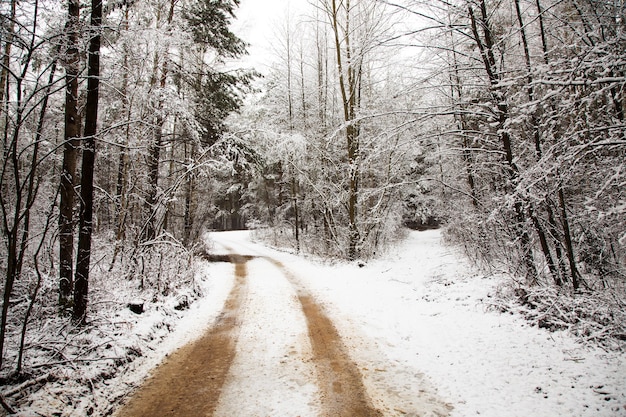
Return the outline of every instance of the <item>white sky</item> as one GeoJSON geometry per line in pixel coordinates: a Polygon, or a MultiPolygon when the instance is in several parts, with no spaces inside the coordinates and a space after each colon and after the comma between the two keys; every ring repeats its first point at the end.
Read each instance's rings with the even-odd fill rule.
{"type": "Polygon", "coordinates": [[[308,6],[308,0],[242,0],[239,7],[236,11],[237,18],[233,23],[233,30],[236,34],[250,45],[248,49],[250,55],[243,60],[246,66],[253,66],[258,70],[262,72],[276,59],[271,47],[276,31],[276,27],[288,11],[294,15],[308,6]]]}

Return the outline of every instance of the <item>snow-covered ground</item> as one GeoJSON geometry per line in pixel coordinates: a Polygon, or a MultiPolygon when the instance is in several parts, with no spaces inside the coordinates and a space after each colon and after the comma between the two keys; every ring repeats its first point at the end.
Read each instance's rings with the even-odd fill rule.
{"type": "MultiPolygon", "coordinates": [[[[539,416],[626,416],[626,364],[624,355],[579,344],[572,336],[563,332],[552,332],[532,326],[519,315],[498,312],[488,308],[490,299],[504,278],[483,276],[474,272],[454,250],[442,245],[440,231],[410,232],[408,239],[382,259],[360,267],[354,263],[324,264],[250,243],[248,232],[231,232],[210,235],[218,251],[221,245],[241,254],[270,257],[283,263],[325,307],[362,372],[368,392],[374,398],[388,398],[397,404],[397,416],[417,406],[410,401],[422,390],[433,392],[453,408],[450,415],[460,417],[480,415],[498,417],[539,416]]],[[[287,312],[274,312],[277,320],[292,316],[287,312]]],[[[272,286],[269,276],[278,272],[267,269],[267,285],[272,286]]]]}
{"type": "MultiPolygon", "coordinates": [[[[306,291],[326,310],[358,368],[372,404],[389,416],[443,416],[449,409],[451,417],[486,416],[497,417],[626,416],[626,355],[580,344],[569,334],[532,327],[521,315],[497,312],[489,307],[495,293],[506,277],[485,277],[472,270],[457,251],[442,244],[440,231],[411,232],[407,239],[381,259],[364,264],[319,261],[272,249],[251,241],[249,232],[210,233],[207,238],[213,253],[236,253],[255,257],[247,262],[246,296],[242,310],[235,358],[214,415],[219,416],[317,416],[321,407],[306,323],[297,298],[298,291],[306,291]]],[[[101,369],[91,365],[73,370],[93,380],[92,393],[81,391],[81,384],[71,385],[71,377],[37,391],[17,416],[53,415],[76,416],[108,414],[131,389],[141,384],[162,359],[179,347],[199,336],[215,322],[235,281],[232,263],[197,261],[196,282],[203,295],[185,311],[175,311],[171,305],[146,304],[146,312],[140,316],[125,310],[117,315],[115,329],[124,326],[126,348],[139,347],[142,353],[113,377],[100,378],[101,369]]]]}

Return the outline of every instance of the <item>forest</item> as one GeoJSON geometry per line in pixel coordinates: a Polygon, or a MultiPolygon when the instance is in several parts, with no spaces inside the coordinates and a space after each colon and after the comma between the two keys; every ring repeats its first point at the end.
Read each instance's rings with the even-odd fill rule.
{"type": "Polygon", "coordinates": [[[89,346],[69,346],[60,340],[98,326],[99,309],[114,309],[103,278],[114,276],[135,292],[156,301],[183,293],[198,297],[190,264],[206,253],[201,239],[206,230],[254,229],[257,238],[299,253],[351,261],[374,259],[401,238],[406,228],[421,230],[441,227],[447,243],[459,246],[474,265],[485,271],[507,271],[511,277],[511,297],[535,310],[547,329],[561,329],[577,321],[594,322],[583,334],[610,349],[622,349],[626,335],[626,6],[619,0],[310,0],[301,14],[278,11],[272,40],[273,64],[264,71],[241,64],[253,39],[242,39],[230,28],[237,18],[239,0],[1,0],[0,5],[0,132],[3,150],[0,175],[2,305],[0,323],[0,385],[45,377],[46,363],[64,365],[89,346]],[[55,361],[37,362],[47,354],[55,361]]]}

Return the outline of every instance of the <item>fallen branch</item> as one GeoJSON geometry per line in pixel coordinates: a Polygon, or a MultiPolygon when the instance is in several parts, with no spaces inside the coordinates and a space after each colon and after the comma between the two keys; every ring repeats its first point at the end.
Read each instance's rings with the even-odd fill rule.
{"type": "Polygon", "coordinates": [[[5,410],[10,414],[16,414],[17,412],[5,401],[4,396],[3,397],[0,393],[0,403],[5,410]]]}
{"type": "Polygon", "coordinates": [[[122,357],[103,357],[101,358],[77,359],[70,359],[66,360],[35,365],[31,366],[32,369],[62,365],[71,364],[77,362],[93,362],[111,360],[115,361],[125,359],[122,357]]]}
{"type": "Polygon", "coordinates": [[[50,373],[48,373],[34,379],[28,380],[6,392],[4,394],[5,397],[10,397],[16,394],[33,385],[45,382],[48,382],[54,379],[50,373]]]}

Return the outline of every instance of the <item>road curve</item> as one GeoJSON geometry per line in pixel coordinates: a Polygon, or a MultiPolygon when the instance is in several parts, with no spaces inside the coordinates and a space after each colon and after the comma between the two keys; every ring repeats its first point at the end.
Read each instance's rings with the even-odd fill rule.
{"type": "MultiPolygon", "coordinates": [[[[382,367],[356,364],[340,334],[325,310],[298,274],[266,251],[260,251],[253,245],[243,245],[233,242],[232,248],[228,241],[221,243],[216,253],[204,255],[208,262],[229,262],[233,264],[235,281],[221,313],[211,329],[198,339],[170,355],[117,413],[115,417],[182,416],[187,417],[206,416],[224,417],[289,416],[310,417],[369,417],[405,415],[414,416],[422,415],[447,416],[451,408],[419,387],[406,401],[401,399],[396,386],[387,385],[379,378],[382,367]],[[376,395],[375,404],[370,396],[376,395]]],[[[372,347],[361,345],[360,349],[372,351],[372,347]]],[[[379,364],[386,360],[381,356],[379,364]]]]}

